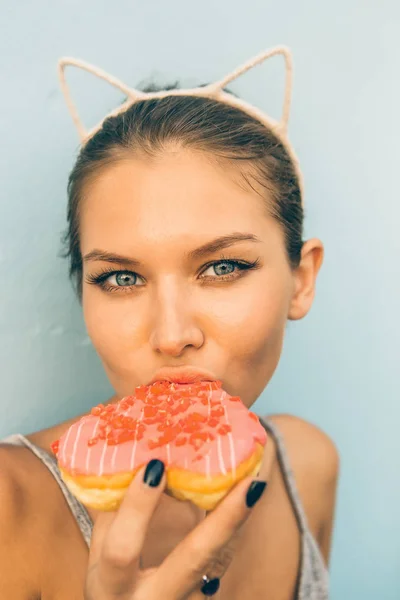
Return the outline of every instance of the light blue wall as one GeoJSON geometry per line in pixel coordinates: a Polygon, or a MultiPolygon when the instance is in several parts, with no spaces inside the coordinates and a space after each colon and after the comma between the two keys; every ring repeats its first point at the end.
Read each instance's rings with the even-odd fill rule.
{"type": "MultiPolygon", "coordinates": [[[[56,61],[60,55],[73,55],[94,63],[134,85],[150,75],[192,83],[215,79],[262,49],[282,42],[292,47],[295,59],[294,101],[290,125],[291,137],[301,159],[307,185],[307,236],[319,235],[326,244],[326,258],[313,311],[304,321],[289,326],[284,354],[277,374],[255,408],[260,412],[292,412],[316,423],[334,438],[342,455],[342,468],[332,560],[332,600],[394,600],[400,598],[400,526],[398,349],[399,339],[399,201],[400,5],[396,0],[344,0],[216,1],[186,2],[179,0],[145,2],[63,1],[3,2],[0,11],[0,125],[1,133],[0,280],[0,371],[2,382],[0,435],[37,430],[80,413],[112,393],[85,332],[81,314],[67,278],[67,265],[58,256],[60,232],[65,226],[66,182],[78,141],[56,80],[56,61]]],[[[278,116],[283,82],[279,58],[243,78],[233,89],[278,116]]],[[[70,71],[70,80],[86,121],[92,125],[119,100],[119,95],[87,76],[70,71]]]]}

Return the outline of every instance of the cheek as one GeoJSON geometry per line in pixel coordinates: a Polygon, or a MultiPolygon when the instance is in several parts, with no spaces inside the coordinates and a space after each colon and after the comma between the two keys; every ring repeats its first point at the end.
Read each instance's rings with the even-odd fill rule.
{"type": "Polygon", "coordinates": [[[239,350],[245,354],[252,354],[257,347],[266,345],[280,333],[287,319],[289,300],[288,287],[282,277],[264,276],[247,283],[245,280],[242,286],[236,288],[231,294],[227,294],[223,301],[209,305],[209,317],[213,318],[214,324],[223,330],[223,334],[220,339],[228,347],[239,350]]]}
{"type": "Polygon", "coordinates": [[[260,394],[271,378],[277,366],[281,354],[290,301],[290,282],[278,274],[274,276],[264,277],[253,285],[245,287],[227,300],[217,319],[213,321],[219,329],[214,337],[223,348],[226,359],[226,371],[233,391],[241,396],[246,405],[250,406],[260,394]]]}
{"type": "Polygon", "coordinates": [[[128,299],[114,298],[104,295],[97,290],[85,289],[83,294],[82,305],[87,332],[97,352],[102,360],[111,366],[115,364],[121,366],[126,363],[130,353],[136,348],[141,338],[140,327],[141,319],[137,318],[136,311],[132,314],[132,302],[128,299]]]}

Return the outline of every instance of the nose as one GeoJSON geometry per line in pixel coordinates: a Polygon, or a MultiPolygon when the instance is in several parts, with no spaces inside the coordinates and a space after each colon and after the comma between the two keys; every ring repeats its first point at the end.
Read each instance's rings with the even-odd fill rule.
{"type": "Polygon", "coordinates": [[[200,348],[204,342],[204,337],[203,332],[196,322],[195,316],[189,294],[179,286],[170,284],[157,291],[152,313],[153,314],[150,337],[150,345],[155,352],[168,356],[177,357],[182,356],[187,348],[200,348]]]}

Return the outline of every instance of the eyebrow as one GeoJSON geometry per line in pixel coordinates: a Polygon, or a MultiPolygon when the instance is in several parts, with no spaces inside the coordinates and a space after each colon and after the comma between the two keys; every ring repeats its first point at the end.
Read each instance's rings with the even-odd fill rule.
{"type": "MultiPolygon", "coordinates": [[[[200,259],[208,255],[231,246],[240,242],[249,241],[258,243],[262,241],[256,235],[249,233],[234,233],[221,236],[185,254],[185,257],[190,260],[200,259]]],[[[96,261],[102,261],[111,263],[128,265],[136,268],[142,266],[141,262],[135,259],[99,249],[94,249],[85,255],[83,259],[85,263],[96,261]]]]}

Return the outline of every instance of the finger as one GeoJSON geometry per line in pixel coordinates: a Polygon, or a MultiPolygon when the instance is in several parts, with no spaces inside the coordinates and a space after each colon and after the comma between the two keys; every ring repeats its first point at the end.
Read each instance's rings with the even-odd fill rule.
{"type": "Polygon", "coordinates": [[[221,581],[220,581],[228,569],[235,555],[240,538],[239,534],[240,530],[239,528],[229,541],[206,567],[202,574],[197,577],[197,585],[194,586],[195,588],[185,600],[204,600],[206,596],[214,596],[217,592],[220,586],[221,581]],[[206,575],[206,579],[202,578],[206,575]]]}
{"type": "Polygon", "coordinates": [[[160,566],[157,581],[162,582],[162,591],[165,597],[182,598],[202,585],[202,575],[207,574],[209,578],[222,576],[233,557],[232,549],[235,544],[235,539],[241,527],[252,512],[252,507],[261,496],[266,486],[266,482],[262,481],[254,482],[252,478],[246,477],[233,488],[218,505],[172,552],[160,566]],[[221,574],[207,572],[215,564],[221,574]],[[253,500],[252,506],[247,505],[253,500]]]}
{"type": "Polygon", "coordinates": [[[95,520],[91,536],[90,547],[89,564],[99,563],[98,562],[101,550],[104,540],[106,534],[117,513],[115,509],[114,511],[99,511],[99,513],[95,520]]]}
{"type": "Polygon", "coordinates": [[[102,592],[116,595],[132,590],[138,575],[140,554],[143,546],[150,520],[159,501],[166,484],[165,470],[162,462],[158,460],[151,460],[146,467],[140,468],[128,489],[119,508],[104,535],[99,555],[98,572],[101,577],[102,592]]]}

